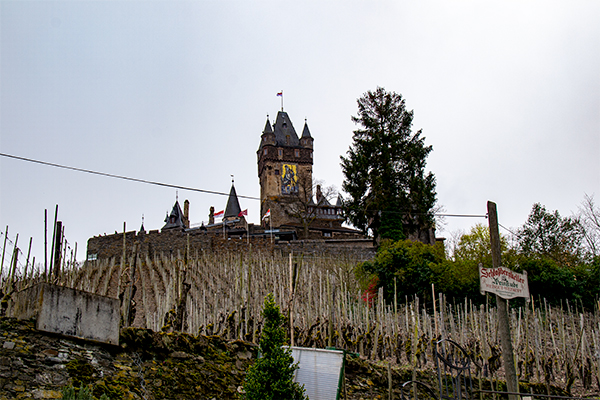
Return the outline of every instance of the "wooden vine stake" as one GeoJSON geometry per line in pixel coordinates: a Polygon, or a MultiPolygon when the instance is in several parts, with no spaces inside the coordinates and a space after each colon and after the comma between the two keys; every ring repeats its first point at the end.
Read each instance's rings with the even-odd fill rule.
{"type": "MultiPolygon", "coordinates": [[[[502,356],[508,392],[518,393],[519,389],[514,361],[513,349],[512,344],[507,303],[507,300],[496,294],[497,309],[498,315],[498,326],[502,350],[502,356]]],[[[501,256],[500,239],[498,225],[498,219],[496,205],[494,202],[488,201],[487,205],[493,268],[499,268],[501,265],[501,256]]],[[[518,400],[519,396],[510,393],[509,400],[518,400]]]]}
{"type": "Polygon", "coordinates": [[[290,346],[294,346],[294,317],[293,296],[293,290],[294,292],[293,283],[293,255],[291,251],[289,254],[289,307],[290,337],[290,346]]]}

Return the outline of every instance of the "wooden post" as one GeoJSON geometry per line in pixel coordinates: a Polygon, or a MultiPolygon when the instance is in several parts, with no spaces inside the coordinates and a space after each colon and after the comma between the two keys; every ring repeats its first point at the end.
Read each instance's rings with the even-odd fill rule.
{"type": "Polygon", "coordinates": [[[292,258],[293,256],[291,251],[289,254],[289,291],[290,289],[289,296],[289,308],[290,330],[290,346],[294,346],[294,321],[293,298],[293,267],[292,258]]]}
{"type": "Polygon", "coordinates": [[[327,272],[327,284],[328,308],[329,312],[328,319],[328,332],[327,347],[333,347],[333,322],[332,318],[333,314],[332,304],[333,306],[332,291],[330,277],[329,272],[327,272]]]}
{"type": "Polygon", "coordinates": [[[52,246],[50,256],[49,275],[52,275],[52,270],[54,267],[54,258],[55,248],[56,232],[56,228],[58,212],[58,205],[57,203],[55,210],[55,216],[54,220],[53,229],[52,246]]]}
{"type": "MultiPolygon", "coordinates": [[[[502,357],[508,391],[518,393],[519,389],[515,366],[509,321],[508,308],[508,301],[496,295],[496,299],[498,310],[498,326],[502,349],[502,357]]],[[[501,266],[501,253],[497,211],[495,203],[488,201],[487,205],[493,268],[497,268],[501,266]]],[[[514,395],[508,395],[509,400],[518,400],[520,396],[514,395]]]]}
{"type": "Polygon", "coordinates": [[[129,319],[130,321],[131,305],[133,298],[133,287],[135,278],[137,255],[137,243],[135,243],[133,247],[132,256],[132,260],[131,265],[128,272],[129,280],[126,287],[124,288],[123,303],[123,326],[126,327],[130,326],[129,319]]]}
{"type": "Polygon", "coordinates": [[[4,242],[2,254],[2,258],[0,264],[0,280],[1,278],[2,273],[3,269],[3,266],[5,255],[6,244],[8,235],[8,224],[6,227],[6,231],[4,237],[4,242]]]}
{"type": "Polygon", "coordinates": [[[388,400],[393,400],[393,391],[392,376],[391,365],[389,361],[387,363],[388,387],[388,400]]]}
{"type": "Polygon", "coordinates": [[[31,252],[32,242],[33,237],[30,237],[30,242],[29,242],[27,258],[26,262],[24,275],[23,279],[25,279],[26,278],[29,261],[31,252]]]}
{"type": "Polygon", "coordinates": [[[62,245],[63,241],[62,235],[63,231],[62,226],[62,221],[56,221],[55,228],[55,234],[54,239],[55,243],[53,247],[54,251],[53,264],[53,278],[58,280],[60,273],[61,267],[62,245]]]}
{"type": "Polygon", "coordinates": [[[75,242],[75,247],[73,256],[72,261],[73,266],[76,262],[77,250],[77,242],[75,242]]]}
{"type": "Polygon", "coordinates": [[[47,275],[48,271],[48,261],[47,234],[47,209],[45,209],[44,218],[44,254],[45,258],[44,265],[44,280],[47,275]]]}
{"type": "MultiPolygon", "coordinates": [[[[123,227],[123,249],[120,266],[119,266],[117,278],[117,291],[116,296],[118,299],[121,293],[121,276],[123,272],[125,267],[126,255],[126,222],[124,222],[123,227]]],[[[110,279],[110,277],[107,278],[110,279]]]]}
{"type": "Polygon", "coordinates": [[[14,269],[16,269],[17,262],[19,249],[18,248],[18,242],[19,234],[17,233],[14,245],[13,252],[9,266],[9,269],[6,281],[5,281],[3,293],[10,293],[11,291],[12,278],[14,275],[14,269]]]}
{"type": "Polygon", "coordinates": [[[18,263],[19,249],[17,246],[18,236],[18,234],[17,234],[14,251],[14,259],[10,274],[9,287],[8,285],[7,291],[12,291],[11,286],[13,285],[16,271],[18,263]]]}
{"type": "Polygon", "coordinates": [[[435,293],[435,288],[433,282],[432,284],[432,294],[433,306],[434,316],[435,336],[437,341],[439,337],[438,323],[437,320],[436,298],[435,293]]]}

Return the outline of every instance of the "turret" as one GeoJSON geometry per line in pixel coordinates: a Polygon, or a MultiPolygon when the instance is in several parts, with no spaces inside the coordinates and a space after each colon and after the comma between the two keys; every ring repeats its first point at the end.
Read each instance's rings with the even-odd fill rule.
{"type": "Polygon", "coordinates": [[[269,120],[267,115],[267,120],[261,136],[261,142],[259,148],[259,150],[263,148],[263,146],[269,145],[274,146],[276,145],[276,140],[275,135],[272,128],[269,120]]]}
{"type": "Polygon", "coordinates": [[[233,182],[232,183],[229,196],[226,207],[224,213],[224,220],[235,219],[240,215],[241,209],[235,189],[233,182]]]}
{"type": "Polygon", "coordinates": [[[306,120],[305,119],[305,124],[303,130],[302,136],[300,140],[300,145],[305,148],[313,149],[313,139],[310,133],[306,120]]]}

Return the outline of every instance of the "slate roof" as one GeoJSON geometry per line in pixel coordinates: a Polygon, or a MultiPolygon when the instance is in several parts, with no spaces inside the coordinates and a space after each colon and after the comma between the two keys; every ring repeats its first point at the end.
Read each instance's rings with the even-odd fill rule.
{"type": "Polygon", "coordinates": [[[267,119],[263,133],[269,133],[273,132],[269,119],[267,117],[267,119]]]}
{"type": "Polygon", "coordinates": [[[275,135],[277,146],[284,147],[298,147],[300,146],[298,137],[291,121],[287,113],[283,111],[279,111],[273,128],[275,135]]]}
{"type": "Polygon", "coordinates": [[[302,137],[305,138],[312,138],[306,120],[305,123],[303,130],[302,137]]]}
{"type": "Polygon", "coordinates": [[[185,228],[183,221],[183,213],[179,204],[177,200],[174,205],[170,215],[167,215],[164,222],[166,223],[162,230],[168,229],[179,228],[185,228]]]}
{"type": "Polygon", "coordinates": [[[224,214],[224,218],[231,217],[238,217],[239,213],[241,212],[241,208],[239,204],[238,198],[233,183],[232,184],[229,196],[224,214]]]}

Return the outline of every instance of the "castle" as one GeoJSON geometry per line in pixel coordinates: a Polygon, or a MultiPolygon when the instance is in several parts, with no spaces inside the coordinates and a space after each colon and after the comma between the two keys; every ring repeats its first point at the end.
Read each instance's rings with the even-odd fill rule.
{"type": "Polygon", "coordinates": [[[267,246],[289,245],[299,239],[322,243],[316,247],[329,248],[364,249],[371,253],[373,249],[372,240],[365,237],[360,231],[342,226],[344,220],[341,196],[333,200],[331,191],[324,189],[313,180],[313,138],[305,120],[301,137],[298,136],[287,113],[281,109],[272,125],[268,117],[261,136],[257,154],[258,174],[260,186],[260,205],[261,225],[249,224],[240,206],[233,181],[226,205],[222,212],[215,213],[214,207],[210,208],[208,224],[191,228],[189,217],[190,202],[185,199],[183,211],[177,199],[160,232],[154,229],[147,233],[142,222],[141,230],[93,237],[88,240],[87,260],[103,259],[121,255],[124,241],[136,244],[138,251],[151,253],[162,252],[184,252],[190,247],[196,250],[213,250],[217,247],[229,248],[251,243],[267,246]]]}

